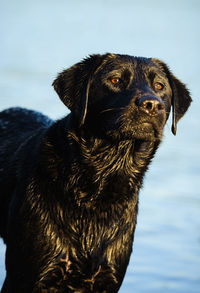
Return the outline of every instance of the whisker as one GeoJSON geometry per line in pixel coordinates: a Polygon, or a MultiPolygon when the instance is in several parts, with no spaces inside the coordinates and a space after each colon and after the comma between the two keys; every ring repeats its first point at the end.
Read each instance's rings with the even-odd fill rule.
{"type": "Polygon", "coordinates": [[[110,108],[108,109],[103,110],[99,113],[103,113],[114,110],[113,108],[110,108]]]}
{"type": "MultiPolygon", "coordinates": [[[[105,109],[101,111],[100,110],[100,114],[113,111],[117,111],[126,109],[126,107],[121,107],[117,108],[111,108],[105,109]]],[[[166,113],[166,115],[170,114],[170,110],[168,113],[168,111],[164,112],[166,113]]]]}
{"type": "Polygon", "coordinates": [[[125,109],[125,107],[120,107],[118,108],[110,108],[100,111],[100,113],[103,113],[111,111],[117,111],[125,109]]]}

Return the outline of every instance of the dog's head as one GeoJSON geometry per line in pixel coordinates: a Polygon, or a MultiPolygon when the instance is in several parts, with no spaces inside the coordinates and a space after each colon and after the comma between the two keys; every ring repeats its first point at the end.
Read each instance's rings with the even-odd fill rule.
{"type": "Polygon", "coordinates": [[[148,140],[161,139],[163,128],[168,118],[172,106],[173,111],[172,132],[176,134],[177,123],[187,110],[191,102],[191,99],[188,91],[184,84],[173,75],[165,63],[157,59],[134,57],[126,55],[112,54],[107,54],[103,55],[93,55],[59,74],[53,84],[56,91],[63,102],[71,111],[73,116],[79,127],[88,127],[100,135],[107,135],[128,138],[135,138],[148,140]]]}

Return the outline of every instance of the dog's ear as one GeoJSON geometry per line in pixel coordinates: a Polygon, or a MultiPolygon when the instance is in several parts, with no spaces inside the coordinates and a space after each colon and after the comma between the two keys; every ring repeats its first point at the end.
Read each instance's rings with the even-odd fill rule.
{"type": "Polygon", "coordinates": [[[192,100],[190,96],[190,94],[188,90],[184,84],[172,74],[168,66],[162,61],[157,59],[153,59],[154,63],[158,64],[165,73],[169,81],[172,91],[172,132],[175,136],[176,135],[177,125],[177,123],[182,117],[185,113],[189,107],[192,100]]]}
{"type": "Polygon", "coordinates": [[[89,91],[92,77],[94,73],[102,63],[108,54],[102,55],[95,54],[97,55],[91,55],[85,59],[81,62],[76,64],[70,68],[61,72],[53,83],[54,88],[57,93],[62,101],[71,111],[73,113],[78,117],[80,126],[84,124],[85,119],[87,111],[89,91]]]}

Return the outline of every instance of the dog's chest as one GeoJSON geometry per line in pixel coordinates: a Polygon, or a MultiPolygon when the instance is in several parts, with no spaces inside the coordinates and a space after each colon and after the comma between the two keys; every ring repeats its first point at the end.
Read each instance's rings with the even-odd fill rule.
{"type": "Polygon", "coordinates": [[[63,247],[62,251],[48,266],[43,273],[39,286],[44,289],[48,288],[59,288],[58,292],[112,292],[111,288],[120,284],[119,272],[124,270],[124,263],[128,262],[132,244],[131,238],[134,231],[135,223],[137,200],[134,200],[125,206],[121,204],[115,204],[115,207],[111,206],[106,209],[99,207],[100,203],[93,209],[87,207],[79,211],[79,216],[74,215],[69,224],[70,228],[68,230],[70,234],[70,240],[67,245],[63,247]],[[83,287],[87,291],[78,291],[83,287]],[[116,266],[119,266],[117,274],[116,266]],[[95,289],[97,285],[99,290],[95,289]],[[119,263],[122,258],[123,262],[119,263]]]}
{"type": "MultiPolygon", "coordinates": [[[[94,291],[95,283],[99,283],[98,279],[105,275],[103,271],[102,265],[100,265],[96,268],[89,266],[87,260],[69,260],[74,258],[68,254],[70,253],[66,252],[61,254],[57,260],[48,268],[48,272],[43,276],[41,280],[38,284],[38,287],[46,292],[45,290],[53,290],[52,292],[56,293],[61,292],[65,293],[72,292],[97,292],[99,291],[94,291]],[[85,291],[78,291],[84,288],[85,291]]],[[[103,290],[101,292],[109,292],[103,290]]]]}

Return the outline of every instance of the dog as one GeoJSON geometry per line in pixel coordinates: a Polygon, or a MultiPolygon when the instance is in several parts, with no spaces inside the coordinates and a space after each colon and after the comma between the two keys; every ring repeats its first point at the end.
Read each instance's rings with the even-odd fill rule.
{"type": "Polygon", "coordinates": [[[6,255],[6,266],[7,274],[1,293],[43,293],[47,292],[60,293],[74,292],[79,293],[95,292],[104,293],[118,292],[124,277],[132,250],[138,210],[138,194],[142,184],[144,175],[162,139],[163,129],[172,108],[172,132],[176,135],[177,123],[187,110],[191,102],[189,91],[184,84],[173,75],[166,64],[158,59],[108,53],[92,55],[59,74],[53,83],[54,88],[62,101],[71,111],[69,115],[55,122],[40,113],[21,108],[12,108],[2,111],[0,116],[0,234],[7,246],[6,255]]]}

